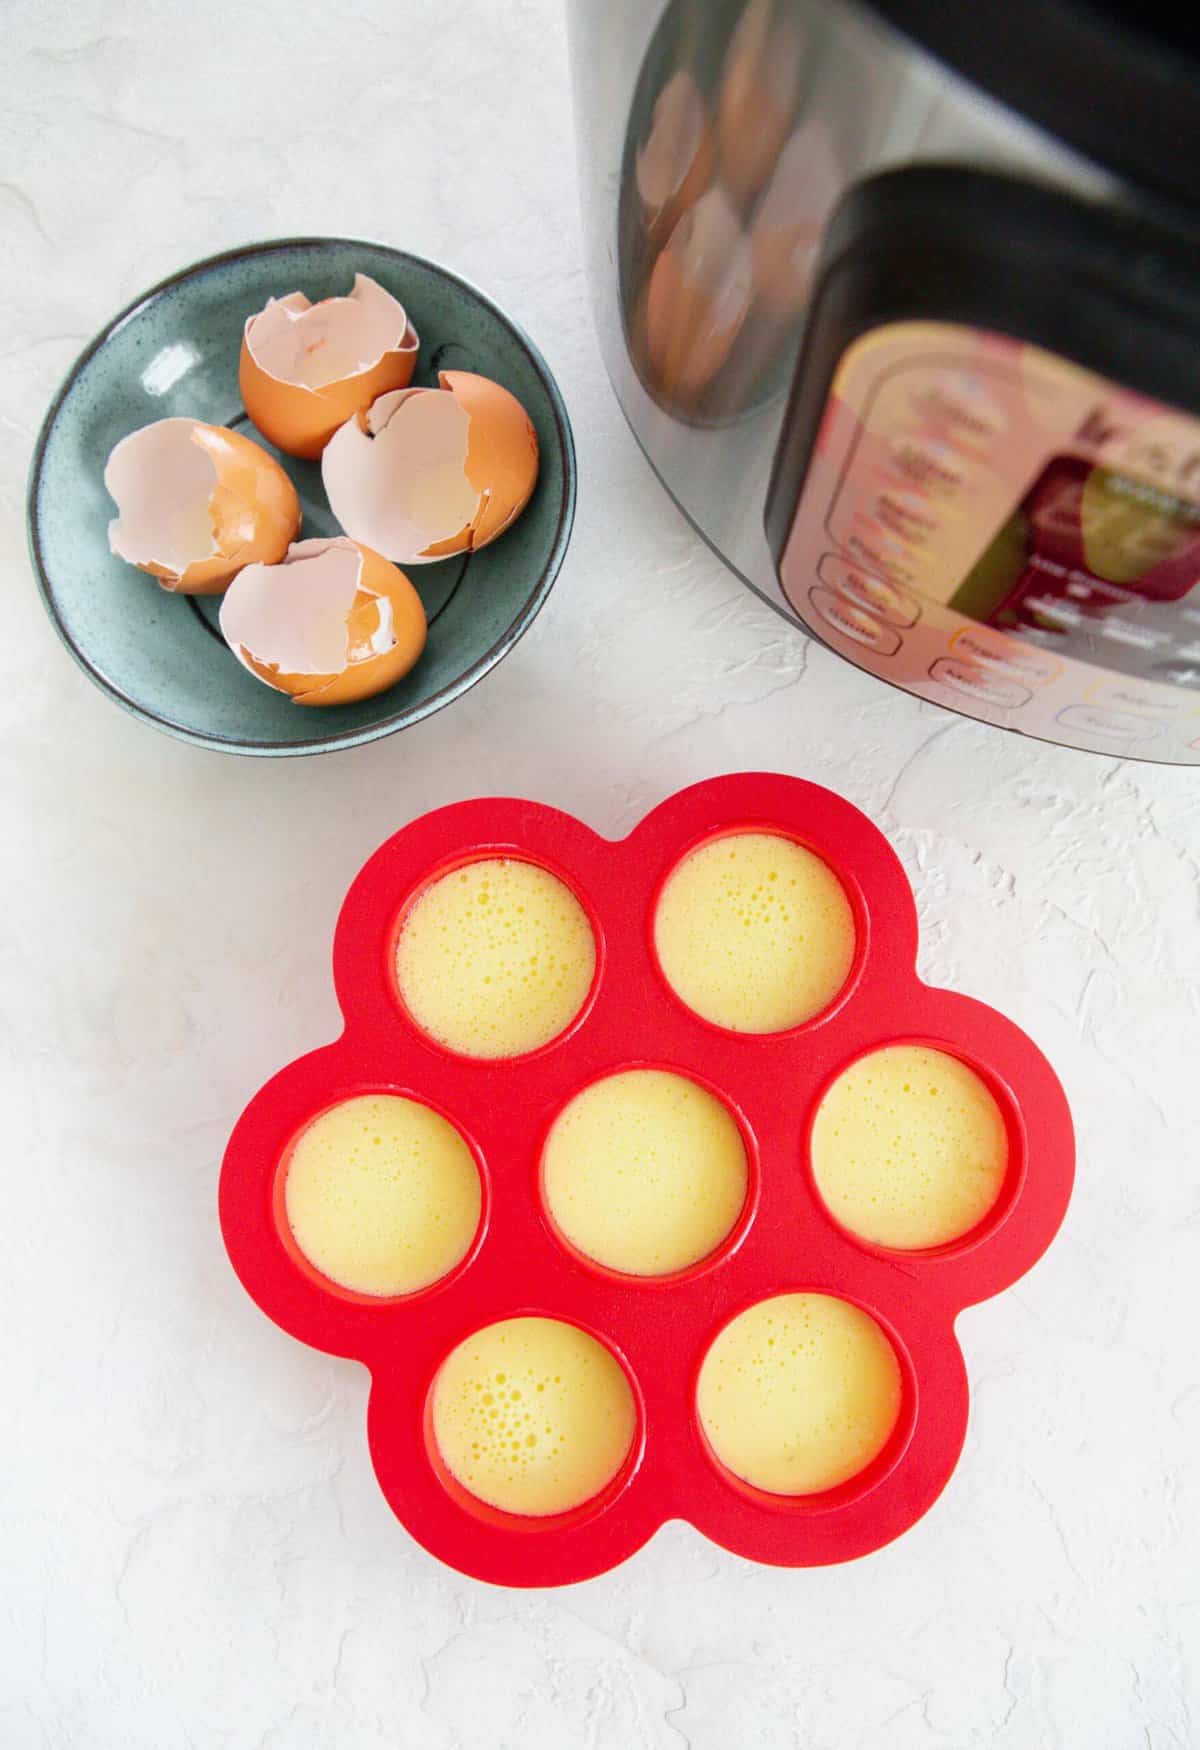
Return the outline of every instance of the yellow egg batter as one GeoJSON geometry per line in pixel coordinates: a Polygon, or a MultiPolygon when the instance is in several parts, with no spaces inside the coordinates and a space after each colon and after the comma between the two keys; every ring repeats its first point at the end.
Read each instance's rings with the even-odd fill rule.
{"type": "Polygon", "coordinates": [[[629,1070],[590,1085],[564,1108],[551,1130],[543,1160],[543,1191],[548,1212],[559,1230],[579,1250],[609,1268],[641,1276],[667,1275],[703,1259],[721,1243],[738,1219],[747,1193],[747,1158],[740,1130],[725,1106],[706,1090],[684,1076],[657,1070],[629,1070]]]}
{"type": "Polygon", "coordinates": [[[452,1271],[469,1250],[480,1219],[481,1187],[477,1165],[464,1139],[452,1125],[424,1105],[397,1095],[373,1094],[345,1100],[310,1123],[294,1144],[285,1168],[284,1201],[286,1217],[297,1247],[318,1270],[337,1284],[370,1296],[409,1295],[452,1271]]]}
{"type": "Polygon", "coordinates": [[[668,878],[659,901],[654,928],[657,953],[667,981],[687,1005],[704,1018],[732,1030],[755,1033],[779,1032],[809,1020],[835,997],[849,973],[855,949],[855,921],[843,887],[828,865],[808,850],[779,835],[749,831],[712,840],[687,856],[668,878]]]}
{"type": "Polygon", "coordinates": [[[924,1249],[957,1239],[981,1221],[998,1198],[1007,1169],[1008,1149],[1004,1118],[990,1091],[970,1068],[947,1053],[921,1046],[890,1046],[859,1059],[833,1083],[818,1107],[812,1134],[812,1163],[817,1189],[832,1214],[848,1230],[867,1241],[899,1249],[924,1249]]]}
{"type": "Polygon", "coordinates": [[[808,1495],[836,1487],[864,1469],[884,1447],[897,1421],[901,1402],[901,1371],[892,1345],[871,1316],[841,1299],[817,1293],[795,1293],[763,1300],[734,1319],[717,1338],[705,1357],[698,1380],[697,1406],[702,1428],[717,1457],[734,1474],[757,1488],[782,1495],[808,1495]]]}
{"type": "Polygon", "coordinates": [[[586,1000],[595,969],[595,939],[585,911],[565,884],[541,867],[518,859],[492,858],[472,862],[438,879],[420,896],[402,925],[395,955],[399,993],[416,1022],[439,1043],[466,1056],[494,1059],[516,1056],[547,1044],[570,1023],[586,1000]]]}
{"type": "Polygon", "coordinates": [[[487,1326],[457,1346],[443,1363],[434,1381],[431,1409],[433,1439],[447,1470],[471,1494],[499,1509],[524,1516],[546,1516],[568,1511],[600,1493],[622,1467],[634,1438],[637,1418],[632,1390],[622,1367],[605,1347],[572,1324],[543,1317],[517,1317],[487,1326]]]}

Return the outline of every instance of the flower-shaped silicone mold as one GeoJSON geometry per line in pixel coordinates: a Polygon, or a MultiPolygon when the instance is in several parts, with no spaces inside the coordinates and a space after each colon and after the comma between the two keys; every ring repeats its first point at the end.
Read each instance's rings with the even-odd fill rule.
{"type": "MultiPolygon", "coordinates": [[[[1011,1285],[1047,1247],[1065,1211],[1073,1173],[1072,1124],[1058,1081],[1039,1051],[1014,1025],[976,1001],[922,984],[914,972],[918,930],[911,889],[891,848],[864,816],[827,790],[784,776],[749,774],[704,782],[665,801],[621,843],[606,842],[572,817],[527,801],[488,799],[443,808],[404,827],[371,858],[349,891],[336,932],[333,969],[346,1027],[340,1039],[283,1069],[252,1100],[231,1137],[221,1179],[222,1231],[237,1274],[267,1315],[306,1344],[362,1362],[372,1374],[368,1435],[378,1479],[397,1516],[425,1547],[464,1572],[501,1584],[554,1584],[588,1578],[628,1557],[668,1518],[684,1518],[721,1545],[766,1563],[806,1566],[857,1557],[901,1533],[931,1505],[953,1470],[965,1432],[969,1391],[953,1325],[958,1311],[1011,1285]],[[547,1140],[565,1107],[604,1078],[632,1068],[672,1072],[692,1084],[701,1118],[711,1095],[743,1139],[745,1171],[723,1238],[701,1259],[651,1276],[601,1265],[547,1213],[547,1140]],[[632,1435],[590,1500],[536,1516],[491,1505],[463,1484],[434,1437],[433,1386],[450,1352],[488,1326],[523,1315],[551,1317],[592,1335],[618,1361],[628,1380],[632,1435]],[[595,948],[561,1031],[550,1042],[508,1058],[471,1058],[440,1044],[416,1021],[397,984],[397,942],[417,903],[443,874],[495,857],[541,867],[570,888],[591,926],[595,948]],[[440,1278],[397,1295],[339,1287],[296,1242],[284,1188],[296,1141],[320,1114],[363,1094],[400,1094],[455,1128],[479,1175],[462,1233],[440,1278]],[[703,978],[695,991],[677,963],[691,936],[655,928],[670,877],[702,846],[749,832],[808,848],[836,878],[825,898],[846,911],[847,935],[839,988],[809,1019],[768,1032],[737,1031],[695,1011],[713,1012],[703,978]],[[856,1462],[816,1484],[761,1477],[731,1454],[703,1404],[720,1372],[701,1372],[714,1344],[746,1310],[778,1295],[837,1296],[889,1360],[893,1405],[856,1462]],[[900,1067],[940,1062],[976,1088],[998,1127],[1000,1158],[993,1184],[972,1190],[948,1241],[914,1246],[912,1233],[874,1228],[870,1182],[830,1182],[829,1162],[854,1161],[854,1108],[866,1102],[868,1139],[883,1136],[890,1167],[927,1185],[938,1162],[903,1159],[904,1137],[869,1112],[882,1087],[871,1053],[912,1047],[900,1067]]],[[[717,1349],[743,1384],[757,1372],[738,1367],[735,1335],[717,1349]]]]}

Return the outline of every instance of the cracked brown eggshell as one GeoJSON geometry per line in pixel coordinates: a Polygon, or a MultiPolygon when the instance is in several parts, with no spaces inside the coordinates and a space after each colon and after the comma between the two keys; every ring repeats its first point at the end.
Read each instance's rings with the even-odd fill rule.
{"type": "Polygon", "coordinates": [[[527,504],[537,481],[539,457],[536,433],[521,403],[498,383],[470,372],[440,372],[438,388],[403,389],[380,397],[367,412],[350,419],[327,444],[322,460],[322,475],[331,510],[349,536],[401,563],[418,564],[486,546],[511,524],[527,504]]]}
{"type": "Polygon", "coordinates": [[[282,467],[254,441],[230,430],[185,417],[171,417],[151,423],[127,435],[113,449],[105,466],[104,483],[119,512],[107,527],[111,552],[154,577],[169,591],[194,595],[221,593],[240,569],[253,562],[273,563],[282,557],[301,526],[301,507],[294,487],[282,467]]]}
{"type": "Polygon", "coordinates": [[[335,432],[354,414],[365,411],[381,394],[406,387],[412,379],[419,347],[418,336],[400,302],[368,276],[357,273],[351,293],[312,303],[301,291],[273,300],[245,321],[239,366],[239,385],[245,409],[259,431],[286,454],[315,460],[335,432]]]}
{"type": "Polygon", "coordinates": [[[302,705],[327,706],[355,703],[390,687],[414,666],[424,649],[427,629],[424,606],[408,578],[382,555],[345,537],[310,540],[293,545],[279,564],[247,566],[227,592],[220,611],[221,631],[234,654],[258,679],[302,705]]]}

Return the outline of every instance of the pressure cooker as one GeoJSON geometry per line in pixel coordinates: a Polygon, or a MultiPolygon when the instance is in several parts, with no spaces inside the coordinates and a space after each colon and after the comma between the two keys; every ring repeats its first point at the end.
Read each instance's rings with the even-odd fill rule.
{"type": "Polygon", "coordinates": [[[622,407],[651,464],[695,527],[756,592],[850,662],[910,693],[1016,732],[1102,753],[1182,764],[1200,764],[1200,46],[1181,9],[1050,0],[694,0],[570,0],[571,45],[588,266],[604,357],[622,407]]]}

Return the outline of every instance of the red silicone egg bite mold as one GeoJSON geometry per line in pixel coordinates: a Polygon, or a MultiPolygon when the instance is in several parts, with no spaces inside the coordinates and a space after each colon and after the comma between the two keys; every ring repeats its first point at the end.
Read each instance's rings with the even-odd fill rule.
{"type": "Polygon", "coordinates": [[[720,1545],[762,1562],[801,1566],[848,1560],[902,1533],[933,1503],[954,1468],[966,1430],[968,1385],[953,1326],[958,1311],[1013,1284],[1047,1247],[1065,1212],[1074,1169],[1071,1122],[1061,1087],[1041,1053],[1012,1023],[977,1001],[920,983],[915,971],[917,920],[911,889],[891,846],[861,813],[825,789],[786,776],[749,774],[703,782],[668,799],[619,844],[602,839],[572,817],[530,802],[492,798],[449,806],[417,820],[386,841],[353,882],[337,925],[333,968],[346,1027],[340,1039],[281,1070],[251,1101],[231,1137],[221,1177],[221,1222],[231,1261],[248,1291],[275,1323],[313,1347],[363,1362],[373,1376],[367,1427],[375,1471],[394,1512],[416,1539],[456,1569],[499,1584],[551,1585],[589,1578],[633,1554],[665,1520],[683,1518],[720,1545]],[[715,1092],[742,1126],[749,1164],[747,1199],[735,1228],[712,1256],[667,1278],[618,1276],[573,1251],[553,1229],[540,1198],[541,1149],[556,1114],[589,1082],[632,1066],[672,1069],[715,1092]],[[807,1291],[834,1294],[867,1310],[891,1340],[901,1367],[901,1413],[886,1446],[863,1472],[824,1494],[782,1497],[751,1487],[724,1470],[706,1443],[695,1408],[696,1375],[714,1338],[735,1315],[770,1295],[807,1291]],[[900,1042],[932,1045],[961,1059],[981,1076],[1003,1111],[1009,1142],[1007,1178],[988,1216],[962,1239],[928,1252],[891,1252],[842,1232],[820,1202],[807,1157],[812,1117],[825,1086],[866,1051],[900,1042]],[[483,1325],[527,1313],[573,1322],[607,1345],[626,1369],[637,1409],[637,1432],[623,1468],[599,1496],[568,1513],[539,1519],[502,1512],[469,1495],[446,1470],[433,1443],[428,1406],[433,1379],[449,1351],[483,1325]],[[845,986],[825,1012],[787,1033],[736,1034],[700,1019],[669,988],[653,953],[653,915],[662,884],[680,859],[710,838],[739,831],[773,831],[813,850],[839,875],[856,920],[857,950],[845,986]],[[338,1101],[371,1091],[406,1094],[447,1116],[474,1149],[484,1187],[479,1228],[467,1257],[444,1279],[406,1298],[378,1299],[337,1288],[302,1257],[288,1231],[280,1187],[288,1148],[307,1123],[338,1101]],[[407,909],[434,878],[478,856],[516,857],[541,865],[564,881],[586,909],[596,936],[596,975],[582,1011],[556,1040],[525,1057],[483,1061],[451,1054],[422,1033],[403,1008],[394,981],[395,938],[407,909]]]}

